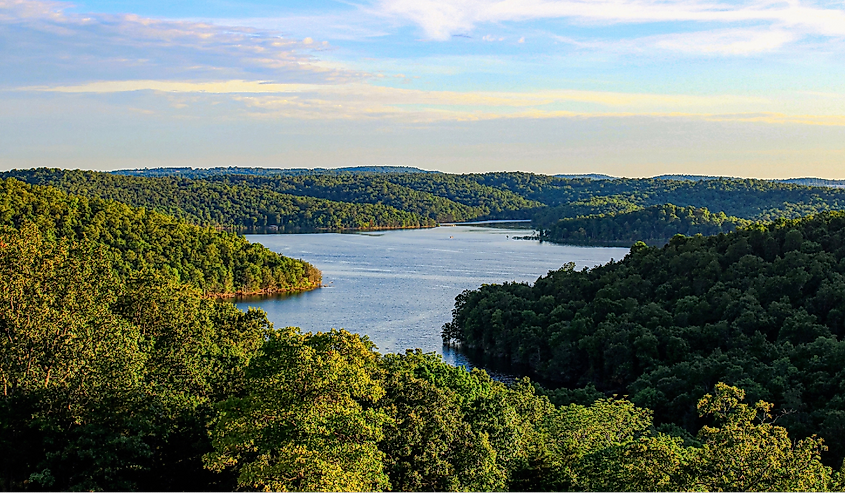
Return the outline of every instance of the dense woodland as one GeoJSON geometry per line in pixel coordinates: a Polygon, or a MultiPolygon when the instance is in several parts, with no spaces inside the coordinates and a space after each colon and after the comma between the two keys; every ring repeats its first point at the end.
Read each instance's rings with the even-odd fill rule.
{"type": "Polygon", "coordinates": [[[341,202],[277,192],[268,188],[233,185],[224,181],[195,180],[177,177],[147,178],[74,170],[39,169],[20,172],[13,171],[3,174],[32,184],[56,187],[68,193],[117,201],[179,217],[203,225],[230,227],[237,229],[259,229],[276,226],[280,232],[357,229],[400,228],[434,226],[437,222],[412,212],[397,209],[387,205],[350,202],[341,202]]]}
{"type": "MultiPolygon", "coordinates": [[[[147,200],[155,182],[162,201],[174,190],[189,190],[168,199],[177,212],[199,223],[200,216],[181,208],[179,200],[232,200],[204,194],[234,188],[280,193],[239,179],[160,179],[65,173],[63,189],[77,185],[76,195],[11,179],[0,180],[0,451],[0,482],[2,490],[519,490],[842,490],[841,464],[845,408],[838,397],[845,352],[840,341],[845,325],[845,213],[823,214],[811,219],[752,226],[727,235],[674,239],[663,249],[637,243],[625,260],[580,273],[569,266],[529,285],[493,285],[462,294],[443,338],[532,365],[539,374],[565,385],[556,391],[543,390],[526,379],[508,385],[493,380],[483,371],[452,367],[431,353],[380,354],[367,338],[341,331],[305,335],[295,328],[273,328],[261,310],[241,311],[206,295],[215,291],[305,288],[319,282],[319,272],[305,262],[284,258],[232,234],[98,196],[122,193],[147,200]]],[[[419,183],[405,175],[389,182],[423,194],[449,194],[463,206],[485,208],[489,183],[460,189],[457,177],[419,183]]],[[[315,186],[364,194],[364,182],[325,180],[315,186]]],[[[583,200],[572,207],[621,207],[625,200],[583,200]]]]}
{"type": "Polygon", "coordinates": [[[655,427],[651,412],[621,398],[600,399],[588,405],[555,406],[526,380],[508,386],[490,379],[484,371],[449,366],[432,354],[379,355],[366,338],[340,331],[304,335],[296,328],[272,328],[262,311],[241,312],[233,305],[203,297],[198,289],[157,273],[118,274],[108,248],[94,241],[50,237],[33,224],[0,230],[0,379],[0,449],[15,452],[0,454],[0,488],[7,490],[331,490],[352,491],[477,490],[839,490],[843,474],[823,465],[825,445],[815,437],[794,442],[783,427],[774,424],[769,403],[746,403],[742,390],[719,383],[700,396],[696,411],[703,425],[695,436],[676,429],[655,427]]]}
{"type": "Polygon", "coordinates": [[[104,246],[111,258],[111,265],[123,277],[135,272],[153,271],[193,285],[205,293],[216,294],[275,292],[310,289],[320,285],[321,273],[307,262],[281,256],[258,244],[251,244],[242,237],[209,227],[196,226],[166,215],[113,201],[66,194],[51,187],[32,186],[13,179],[0,180],[0,225],[18,228],[33,223],[47,238],[81,240],[104,246]]]}
{"type": "Polygon", "coordinates": [[[606,245],[615,243],[628,246],[640,240],[648,244],[663,244],[671,237],[678,234],[692,236],[699,234],[708,235],[731,232],[740,227],[751,225],[751,221],[727,216],[723,213],[713,214],[705,208],[685,207],[677,207],[671,204],[666,204],[608,214],[596,214],[559,220],[541,232],[541,239],[561,243],[606,245]]]}
{"type": "Polygon", "coordinates": [[[55,169],[15,170],[0,174],[33,184],[54,186],[68,193],[114,200],[168,214],[199,224],[248,231],[290,232],[429,227],[438,223],[491,219],[531,219],[545,241],[616,244],[644,240],[663,244],[674,235],[730,231],[748,221],[772,221],[782,217],[793,218],[845,208],[845,188],[803,186],[795,183],[737,179],[691,177],[676,179],[603,179],[560,177],[522,173],[450,174],[421,172],[415,169],[375,167],[340,170],[273,170],[249,168],[220,168],[208,170],[169,169],[129,171],[118,174],[55,169]],[[668,219],[660,231],[641,228],[631,223],[653,212],[616,216],[658,206],[671,207],[706,209],[710,213],[693,213],[694,220],[675,213],[679,220],[668,219]],[[583,227],[585,235],[575,234],[583,227]]]}
{"type": "Polygon", "coordinates": [[[675,237],[663,248],[637,243],[623,260],[588,270],[575,271],[572,263],[539,279],[533,286],[517,283],[489,285],[459,295],[451,322],[443,328],[444,341],[478,349],[487,355],[529,365],[539,375],[564,387],[550,396],[560,404],[614,394],[627,395],[636,404],[653,410],[657,424],[675,425],[692,432],[702,425],[695,406],[699,396],[720,381],[744,388],[752,399],[773,402],[781,425],[800,438],[817,434],[830,446],[829,463],[837,465],[845,455],[845,403],[842,386],[845,375],[845,212],[832,212],[797,220],[784,220],[708,237],[675,237]]]}

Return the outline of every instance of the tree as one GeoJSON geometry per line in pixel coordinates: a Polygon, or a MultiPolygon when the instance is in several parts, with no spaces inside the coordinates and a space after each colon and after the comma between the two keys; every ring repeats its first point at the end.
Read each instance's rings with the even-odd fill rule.
{"type": "Polygon", "coordinates": [[[279,491],[298,490],[310,491],[323,490],[366,491],[385,489],[390,485],[383,466],[384,455],[377,447],[387,415],[372,406],[385,394],[380,379],[377,354],[368,340],[344,331],[333,330],[328,333],[302,334],[295,327],[266,332],[266,340],[257,357],[249,365],[247,395],[228,399],[219,405],[219,414],[212,430],[214,451],[206,456],[207,467],[217,471],[232,467],[238,471],[238,484],[243,487],[279,491]]]}
{"type": "Polygon", "coordinates": [[[773,424],[771,414],[772,404],[761,401],[752,406],[741,403],[745,396],[744,391],[719,382],[713,395],[707,394],[697,404],[701,416],[713,416],[719,427],[704,426],[699,433],[699,438],[704,444],[690,459],[690,482],[687,486],[693,489],[705,489],[711,491],[808,491],[825,490],[831,487],[831,469],[821,464],[820,453],[826,449],[822,440],[814,436],[792,443],[785,428],[773,424]]]}

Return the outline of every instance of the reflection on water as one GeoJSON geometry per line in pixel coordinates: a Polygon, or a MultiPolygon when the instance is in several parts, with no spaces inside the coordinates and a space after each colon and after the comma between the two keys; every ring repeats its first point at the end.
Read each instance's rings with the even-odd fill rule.
{"type": "Polygon", "coordinates": [[[242,310],[251,305],[263,309],[275,326],[297,326],[313,332],[339,328],[367,335],[383,353],[402,352],[407,348],[439,352],[448,363],[472,366],[468,357],[453,349],[443,347],[440,336],[441,325],[450,320],[455,297],[466,289],[474,289],[486,283],[531,282],[568,262],[574,262],[578,268],[595,266],[627,255],[628,248],[579,247],[512,239],[526,234],[526,230],[465,226],[454,226],[428,229],[386,231],[377,233],[248,235],[248,239],[290,257],[302,258],[322,270],[325,287],[314,291],[283,296],[244,298],[235,301],[242,310]]]}

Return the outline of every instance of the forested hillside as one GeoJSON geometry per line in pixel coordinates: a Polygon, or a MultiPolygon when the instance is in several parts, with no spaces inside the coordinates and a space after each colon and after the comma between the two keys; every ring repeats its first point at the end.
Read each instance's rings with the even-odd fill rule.
{"type": "Polygon", "coordinates": [[[559,220],[547,229],[542,230],[541,235],[542,240],[574,244],[591,244],[606,245],[614,243],[628,245],[641,241],[651,244],[663,245],[673,236],[677,234],[692,236],[697,234],[708,235],[731,232],[738,228],[750,225],[751,221],[727,216],[723,213],[713,214],[705,208],[677,207],[671,204],[666,204],[628,211],[575,217],[559,220]]]}
{"type": "Polygon", "coordinates": [[[589,270],[576,271],[571,264],[538,279],[533,286],[515,283],[489,285],[459,295],[451,322],[443,327],[444,342],[456,342],[489,355],[530,365],[538,374],[565,387],[557,395],[566,402],[579,396],[628,395],[635,404],[653,409],[657,423],[680,425],[691,432],[701,425],[696,409],[697,398],[719,380],[745,388],[752,400],[762,399],[773,402],[781,424],[798,436],[820,435],[831,448],[831,464],[838,465],[845,455],[845,406],[841,386],[845,373],[845,213],[835,212],[797,220],[784,220],[709,237],[675,237],[662,249],[637,243],[623,260],[589,270]]]}
{"type": "Polygon", "coordinates": [[[415,213],[384,205],[323,200],[313,197],[279,193],[267,188],[234,185],[221,181],[196,180],[174,177],[147,178],[74,170],[43,169],[15,171],[4,174],[29,183],[56,187],[68,193],[113,200],[162,212],[201,224],[240,228],[265,228],[276,225],[281,232],[353,229],[399,228],[433,226],[437,222],[415,213]]]}
{"type": "Polygon", "coordinates": [[[291,177],[265,177],[245,175],[219,175],[208,179],[215,183],[224,183],[230,186],[272,190],[280,193],[349,203],[386,205],[402,211],[410,212],[422,217],[439,222],[466,221],[491,214],[490,208],[478,203],[465,203],[445,197],[403,186],[377,174],[358,174],[354,175],[307,175],[291,177]]]}
{"type": "Polygon", "coordinates": [[[694,436],[669,428],[654,428],[651,413],[623,399],[601,399],[589,405],[554,406],[526,380],[508,386],[490,379],[485,372],[449,366],[434,355],[416,352],[381,356],[366,338],[340,331],[303,335],[297,328],[271,328],[264,313],[204,298],[200,291],[162,275],[119,276],[107,246],[85,239],[56,239],[32,225],[0,229],[0,374],[0,451],[0,487],[4,490],[178,491],[189,490],[355,491],[650,490],[840,490],[843,476],[823,464],[824,444],[816,438],[795,441],[777,424],[767,403],[746,404],[742,390],[717,383],[698,396],[697,414],[705,426],[694,436]]]}
{"type": "Polygon", "coordinates": [[[196,226],[163,214],[113,201],[66,194],[51,187],[32,186],[13,179],[0,180],[0,226],[20,228],[33,223],[48,238],[82,240],[105,246],[113,268],[123,277],[150,271],[170,276],[179,281],[190,283],[207,293],[270,292],[309,289],[320,285],[321,276],[318,270],[306,262],[281,256],[258,244],[249,243],[244,238],[209,227],[196,226]]]}
{"type": "MultiPolygon", "coordinates": [[[[721,178],[701,180],[565,178],[517,172],[455,175],[446,173],[394,172],[393,167],[369,172],[367,167],[351,172],[332,170],[264,170],[252,168],[217,168],[209,170],[140,170],[137,175],[44,169],[16,170],[0,174],[33,184],[54,186],[68,193],[114,200],[174,215],[199,224],[259,232],[333,231],[355,229],[412,228],[432,226],[438,223],[490,219],[531,219],[535,228],[545,232],[545,240],[586,242],[568,233],[572,221],[596,215],[588,221],[593,230],[605,232],[591,235],[590,242],[629,243],[636,240],[663,240],[677,233],[728,231],[746,221],[770,221],[782,218],[794,218],[826,211],[845,209],[845,189],[766,181],[721,178]],[[619,218],[615,216],[661,205],[666,212],[670,206],[709,210],[708,219],[696,219],[697,228],[691,228],[682,220],[632,228],[618,225],[661,215],[644,212],[619,218]],[[647,238],[641,235],[653,235],[660,228],[660,238],[647,238]],[[553,232],[552,228],[561,220],[568,221],[553,232]]],[[[580,222],[576,231],[588,223],[580,222]]]]}
{"type": "Polygon", "coordinates": [[[548,176],[525,173],[489,173],[477,175],[466,175],[481,184],[513,192],[530,200],[536,200],[550,207],[555,207],[581,201],[588,201],[595,197],[613,196],[643,207],[670,203],[678,206],[707,208],[711,211],[745,219],[768,221],[775,220],[781,217],[794,218],[823,211],[845,209],[845,190],[826,187],[811,187],[793,184],[747,179],[721,179],[694,181],[682,180],[638,179],[597,180],[581,179],[567,180],[548,176]]]}

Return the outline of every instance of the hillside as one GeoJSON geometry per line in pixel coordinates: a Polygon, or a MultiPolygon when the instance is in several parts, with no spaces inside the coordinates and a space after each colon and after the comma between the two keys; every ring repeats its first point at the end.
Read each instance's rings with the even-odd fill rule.
{"type": "Polygon", "coordinates": [[[628,395],[637,404],[653,409],[658,423],[672,423],[693,431],[699,424],[694,406],[698,395],[718,381],[743,386],[753,399],[771,400],[782,415],[778,422],[799,436],[821,435],[830,447],[833,465],[845,458],[845,429],[841,425],[845,409],[839,385],[845,377],[845,212],[832,212],[797,220],[782,220],[716,236],[676,237],[661,249],[637,243],[623,260],[589,270],[575,271],[572,264],[538,279],[533,286],[515,283],[489,285],[461,294],[456,301],[453,320],[443,328],[444,342],[457,343],[493,357],[528,365],[539,375],[568,389],[560,394],[564,400],[579,395],[628,395]]]}
{"type": "MultiPolygon", "coordinates": [[[[656,206],[707,209],[713,217],[737,218],[730,223],[796,218],[827,211],[845,209],[845,189],[828,186],[808,186],[770,181],[717,178],[709,179],[617,179],[564,178],[516,172],[454,175],[445,173],[395,172],[394,168],[385,168],[380,172],[323,172],[312,170],[271,170],[255,168],[173,169],[152,170],[147,176],[40,168],[32,170],[15,170],[0,174],[33,184],[54,186],[68,193],[114,200],[173,215],[195,223],[252,232],[291,232],[430,227],[438,223],[494,219],[531,219],[536,230],[550,230],[559,221],[602,215],[605,232],[593,239],[616,244],[650,239],[613,226],[634,216],[613,219],[608,216],[656,206]]],[[[717,231],[710,229],[694,230],[670,220],[664,227],[679,229],[660,232],[660,240],[675,234],[717,231]]],[[[567,233],[558,241],[570,241],[567,233]]],[[[559,236],[546,233],[547,240],[559,236]]]]}
{"type": "Polygon", "coordinates": [[[189,178],[167,177],[150,178],[74,170],[42,169],[15,171],[0,174],[34,184],[54,186],[68,193],[113,200],[170,214],[200,224],[256,230],[277,226],[279,232],[290,232],[324,230],[396,228],[433,226],[436,222],[412,212],[399,210],[388,205],[332,201],[307,196],[279,193],[267,188],[233,185],[224,181],[194,180],[189,178]]]}
{"type": "Polygon", "coordinates": [[[666,204],[631,210],[623,210],[608,214],[596,214],[559,220],[548,228],[541,231],[541,240],[561,243],[606,245],[618,243],[626,246],[641,241],[650,244],[662,245],[675,235],[679,234],[688,236],[727,233],[751,224],[750,221],[727,216],[723,213],[713,214],[705,208],[685,207],[677,207],[671,204],[666,204]]]}
{"type": "Polygon", "coordinates": [[[320,285],[321,273],[307,262],[281,256],[258,244],[252,244],[239,236],[212,228],[196,226],[163,214],[113,201],[66,194],[54,188],[29,185],[13,179],[0,180],[0,226],[19,229],[33,223],[47,238],[86,241],[106,247],[113,266],[121,277],[125,278],[151,271],[194,286],[207,293],[230,294],[237,292],[279,292],[314,288],[320,285]]]}
{"type": "Polygon", "coordinates": [[[756,419],[771,416],[767,402],[748,403],[742,390],[718,382],[698,397],[699,417],[707,424],[695,436],[655,425],[650,411],[621,398],[601,399],[586,405],[555,406],[526,380],[509,385],[494,381],[483,371],[450,366],[437,356],[409,350],[404,354],[380,355],[366,337],[336,330],[313,334],[291,327],[274,329],[260,310],[239,311],[233,304],[203,298],[198,290],[158,275],[127,279],[117,276],[104,245],[84,239],[54,239],[29,223],[18,230],[0,228],[0,369],[4,391],[0,396],[0,447],[13,453],[0,454],[0,487],[5,490],[116,491],[472,491],[809,490],[839,490],[843,476],[823,464],[824,443],[816,438],[796,440],[778,425],[756,419]]]}

